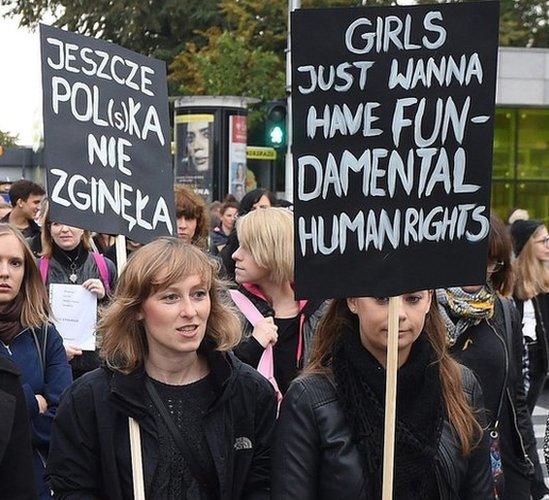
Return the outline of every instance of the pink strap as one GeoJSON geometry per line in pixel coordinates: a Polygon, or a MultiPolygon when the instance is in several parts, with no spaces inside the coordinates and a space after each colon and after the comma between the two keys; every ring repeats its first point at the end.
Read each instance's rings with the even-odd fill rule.
{"type": "Polygon", "coordinates": [[[231,289],[229,292],[233,301],[238,308],[254,328],[258,322],[264,318],[257,308],[251,301],[251,300],[239,291],[231,289]]]}
{"type": "Polygon", "coordinates": [[[275,391],[279,405],[282,399],[282,394],[279,388],[276,380],[274,376],[274,365],[273,348],[271,344],[269,344],[263,353],[261,357],[257,367],[257,371],[267,379],[271,384],[275,391]]]}
{"type": "MultiPolygon", "coordinates": [[[[282,394],[274,377],[274,364],[273,347],[269,344],[264,350],[257,367],[257,371],[270,382],[274,389],[279,403],[282,398],[282,394]]],[[[250,299],[237,290],[228,290],[234,303],[250,323],[254,326],[264,317],[250,299]]]]}
{"type": "Polygon", "coordinates": [[[103,283],[105,288],[105,292],[108,294],[110,291],[109,274],[107,264],[105,258],[102,254],[96,252],[92,252],[93,257],[98,268],[101,280],[103,283]]]}
{"type": "Polygon", "coordinates": [[[42,256],[39,260],[39,269],[41,277],[42,280],[45,285],[47,281],[47,275],[48,277],[50,259],[46,256],[42,256]]]}

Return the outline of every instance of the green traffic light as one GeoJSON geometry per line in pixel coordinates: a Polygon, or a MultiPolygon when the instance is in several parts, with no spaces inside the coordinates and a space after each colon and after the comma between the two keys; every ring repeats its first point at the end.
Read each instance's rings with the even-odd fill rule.
{"type": "Polygon", "coordinates": [[[283,143],[284,135],[284,133],[282,127],[278,126],[274,126],[271,130],[269,135],[270,137],[270,143],[278,145],[283,143]]]}

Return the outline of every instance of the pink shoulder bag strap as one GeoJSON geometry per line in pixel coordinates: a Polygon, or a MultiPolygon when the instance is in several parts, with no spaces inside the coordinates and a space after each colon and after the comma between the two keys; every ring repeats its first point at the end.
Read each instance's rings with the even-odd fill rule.
{"type": "MultiPolygon", "coordinates": [[[[283,397],[274,376],[274,367],[273,348],[270,343],[265,349],[260,359],[256,370],[270,382],[274,389],[276,394],[279,405],[283,397]]],[[[254,326],[264,317],[253,303],[243,294],[237,290],[229,290],[232,299],[235,304],[248,321],[254,326]]]]}
{"type": "Polygon", "coordinates": [[[107,264],[104,256],[97,252],[92,252],[92,255],[97,266],[100,276],[100,278],[104,285],[106,294],[110,293],[110,285],[109,274],[107,264]]]}
{"type": "Polygon", "coordinates": [[[48,257],[42,256],[39,260],[39,269],[42,281],[46,285],[49,268],[49,264],[50,262],[48,257]]]}

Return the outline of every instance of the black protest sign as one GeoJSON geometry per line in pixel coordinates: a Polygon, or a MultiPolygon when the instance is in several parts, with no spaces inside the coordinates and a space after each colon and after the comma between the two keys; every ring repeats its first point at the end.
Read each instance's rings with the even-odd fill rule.
{"type": "Polygon", "coordinates": [[[44,127],[44,159],[47,170],[47,186],[52,220],[104,233],[125,235],[138,242],[146,243],[155,237],[174,233],[173,173],[170,152],[170,133],[165,63],[133,52],[108,42],[41,25],[40,29],[41,43],[44,127]]]}
{"type": "Polygon", "coordinates": [[[393,7],[296,10],[292,15],[292,69],[294,188],[296,235],[296,292],[299,297],[393,296],[407,291],[484,282],[487,253],[498,32],[498,2],[489,2],[393,7]]]}

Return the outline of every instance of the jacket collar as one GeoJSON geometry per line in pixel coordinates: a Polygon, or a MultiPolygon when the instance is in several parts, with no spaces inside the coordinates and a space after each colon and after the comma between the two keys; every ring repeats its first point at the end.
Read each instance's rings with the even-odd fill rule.
{"type": "MultiPolygon", "coordinates": [[[[127,374],[111,370],[105,367],[103,368],[111,373],[110,392],[109,398],[121,411],[134,418],[139,419],[149,414],[148,407],[148,397],[145,384],[147,376],[143,364],[131,373],[127,374]]],[[[211,371],[214,388],[217,396],[214,405],[223,402],[229,395],[229,388],[235,379],[234,375],[238,369],[238,364],[235,358],[230,354],[215,350],[215,344],[210,338],[205,338],[198,350],[199,354],[205,356],[211,371]]]]}

